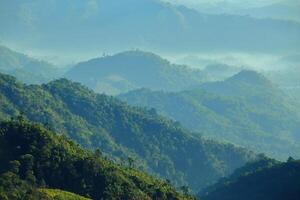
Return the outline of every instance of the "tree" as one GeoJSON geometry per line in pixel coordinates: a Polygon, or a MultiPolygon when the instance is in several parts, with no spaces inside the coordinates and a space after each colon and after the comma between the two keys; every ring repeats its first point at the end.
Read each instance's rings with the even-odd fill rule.
{"type": "Polygon", "coordinates": [[[20,111],[16,118],[18,122],[23,123],[27,120],[25,120],[24,112],[22,111],[20,111]]]}
{"type": "Polygon", "coordinates": [[[9,171],[11,171],[13,173],[18,174],[19,173],[19,169],[21,164],[19,161],[15,160],[11,161],[9,163],[10,166],[8,167],[10,168],[9,171]]]}
{"type": "Polygon", "coordinates": [[[26,154],[22,156],[21,157],[21,161],[22,167],[20,171],[20,175],[26,180],[33,185],[36,183],[36,176],[35,178],[33,170],[34,162],[34,157],[30,154],[26,154]]]}
{"type": "Polygon", "coordinates": [[[98,147],[94,152],[95,157],[101,157],[102,155],[102,153],[100,149],[98,147]]]}
{"type": "Polygon", "coordinates": [[[290,156],[287,161],[288,162],[294,162],[296,160],[294,158],[290,156]]]}
{"type": "Polygon", "coordinates": [[[189,196],[190,194],[189,195],[190,190],[189,192],[189,187],[187,186],[181,186],[180,189],[185,196],[189,196]]]}
{"type": "Polygon", "coordinates": [[[129,168],[133,168],[134,166],[134,159],[132,157],[128,157],[128,164],[129,168]]]}

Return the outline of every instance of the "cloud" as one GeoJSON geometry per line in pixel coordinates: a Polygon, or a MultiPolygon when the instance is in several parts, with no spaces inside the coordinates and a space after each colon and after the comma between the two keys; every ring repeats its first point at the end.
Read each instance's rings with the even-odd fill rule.
{"type": "Polygon", "coordinates": [[[88,0],[86,3],[85,10],[83,16],[83,18],[88,18],[92,16],[97,15],[99,11],[99,0],[88,0]]]}

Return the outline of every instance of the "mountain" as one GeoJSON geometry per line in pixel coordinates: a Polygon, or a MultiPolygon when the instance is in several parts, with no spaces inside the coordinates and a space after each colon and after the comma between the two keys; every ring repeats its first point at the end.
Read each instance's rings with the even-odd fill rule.
{"type": "Polygon", "coordinates": [[[299,78],[300,71],[300,67],[299,69],[300,63],[300,54],[296,54],[294,55],[286,56],[282,57],[279,61],[286,67],[282,67],[279,69],[265,72],[265,75],[273,82],[277,84],[280,88],[293,97],[295,97],[299,99],[300,95],[300,76],[299,78]]]}
{"type": "Polygon", "coordinates": [[[261,74],[253,71],[243,71],[224,81],[205,83],[193,89],[180,92],[172,92],[152,91],[148,89],[142,89],[119,95],[118,98],[127,102],[131,105],[151,108],[155,108],[159,113],[178,121],[184,126],[206,137],[229,142],[246,147],[257,152],[261,152],[281,160],[285,160],[288,156],[300,157],[299,131],[300,127],[300,111],[297,103],[286,95],[261,74]]]}
{"type": "Polygon", "coordinates": [[[300,70],[298,67],[294,67],[294,68],[287,69],[269,72],[265,75],[267,76],[273,81],[277,83],[281,89],[291,96],[299,100],[300,96],[300,77],[299,79],[300,70]]]}
{"type": "Polygon", "coordinates": [[[84,150],[72,141],[63,136],[59,135],[47,130],[40,125],[29,123],[20,116],[17,120],[2,122],[0,126],[0,158],[1,162],[0,171],[0,191],[1,199],[53,199],[87,200],[87,199],[64,191],[68,191],[93,199],[159,199],[190,199],[175,191],[175,189],[167,183],[153,178],[130,167],[122,166],[113,163],[102,156],[99,150],[94,152],[84,150]],[[55,190],[50,188],[57,188],[55,190]]]}
{"type": "Polygon", "coordinates": [[[90,52],[114,52],[127,49],[137,48],[163,52],[179,52],[183,53],[205,51],[218,52],[230,51],[237,52],[241,51],[250,52],[276,53],[281,52],[299,52],[300,40],[300,24],[292,21],[269,19],[257,19],[247,16],[220,14],[205,14],[183,6],[178,6],[162,2],[158,0],[127,0],[121,1],[117,0],[105,1],[97,0],[93,1],[71,0],[54,0],[47,2],[42,2],[34,0],[23,1],[19,0],[1,0],[0,5],[0,25],[2,30],[0,36],[3,43],[10,43],[28,49],[46,50],[63,54],[70,53],[70,51],[83,53],[90,52]]]}
{"type": "Polygon", "coordinates": [[[250,15],[254,17],[267,18],[281,19],[288,20],[292,20],[300,22],[300,16],[299,11],[300,7],[300,3],[299,1],[289,0],[283,0],[285,1],[278,2],[268,5],[260,7],[256,7],[252,8],[244,9],[237,11],[236,14],[246,14],[250,15]]]}
{"type": "Polygon", "coordinates": [[[256,170],[248,171],[242,171],[245,169],[241,169],[242,173],[238,176],[234,176],[227,179],[221,181],[213,187],[211,187],[209,192],[205,194],[201,195],[201,199],[206,200],[215,200],[219,199],[230,200],[241,200],[239,199],[248,200],[279,200],[283,199],[290,200],[295,200],[299,199],[300,195],[300,161],[296,161],[292,159],[285,163],[278,163],[276,164],[272,163],[269,165],[259,167],[256,163],[256,170]]]}
{"type": "Polygon", "coordinates": [[[205,80],[205,75],[199,70],[191,69],[185,66],[172,64],[168,61],[154,54],[136,50],[138,51],[130,51],[121,53],[111,56],[107,56],[90,60],[76,65],[67,72],[65,76],[72,80],[82,83],[97,92],[101,93],[103,92],[109,94],[116,94],[143,87],[147,87],[156,90],[173,90],[171,91],[179,90],[199,84],[205,80]]]}
{"type": "Polygon", "coordinates": [[[271,93],[279,92],[276,87],[272,85],[272,83],[261,74],[254,71],[248,70],[244,70],[240,72],[224,81],[205,83],[201,86],[204,90],[208,91],[215,94],[227,96],[243,96],[247,98],[249,98],[253,96],[260,95],[271,96],[271,93]],[[250,91],[247,90],[249,89],[250,91]]]}
{"type": "Polygon", "coordinates": [[[18,82],[11,76],[0,75],[0,119],[8,119],[22,113],[31,121],[42,123],[58,133],[66,135],[86,148],[94,149],[101,148],[104,154],[117,162],[121,163],[129,158],[133,160],[137,168],[169,180],[177,186],[187,185],[195,191],[214,182],[219,178],[228,175],[246,162],[258,158],[253,152],[224,143],[220,143],[204,139],[191,133],[176,123],[159,115],[153,110],[147,110],[135,107],[131,107],[113,97],[97,94],[82,85],[63,79],[57,80],[41,86],[35,85],[26,86],[18,82]]]}
{"type": "Polygon", "coordinates": [[[297,0],[280,0],[258,1],[242,1],[244,2],[236,1],[216,1],[202,2],[179,0],[168,0],[172,2],[176,1],[176,3],[185,5],[185,4],[189,7],[197,9],[200,12],[214,14],[220,14],[245,15],[250,16],[254,18],[270,18],[274,19],[287,20],[300,21],[300,16],[299,12],[300,6],[300,2],[297,0]]]}
{"type": "Polygon", "coordinates": [[[9,74],[15,76],[20,80],[24,82],[29,84],[36,83],[44,83],[59,76],[61,74],[62,74],[61,70],[49,63],[31,58],[23,54],[13,51],[6,47],[0,45],[0,72],[9,74]]]}
{"type": "Polygon", "coordinates": [[[225,64],[219,63],[215,63],[213,64],[209,64],[202,70],[204,74],[206,74],[208,82],[209,81],[219,81],[224,80],[240,72],[241,71],[243,71],[243,68],[225,64]]]}

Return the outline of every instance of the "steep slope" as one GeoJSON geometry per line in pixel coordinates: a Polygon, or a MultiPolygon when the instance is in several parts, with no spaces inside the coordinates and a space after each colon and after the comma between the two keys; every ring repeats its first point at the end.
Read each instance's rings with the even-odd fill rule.
{"type": "Polygon", "coordinates": [[[29,57],[25,55],[11,50],[3,46],[0,46],[0,72],[9,74],[15,76],[20,80],[26,83],[32,84],[35,83],[35,84],[40,83],[44,83],[53,79],[57,77],[63,73],[63,71],[50,64],[46,62],[37,60],[29,57]]]}
{"type": "Polygon", "coordinates": [[[99,51],[99,47],[103,51],[112,51],[136,48],[164,51],[182,52],[217,51],[229,51],[268,52],[294,52],[299,51],[300,41],[298,35],[300,35],[300,27],[299,23],[281,20],[263,19],[255,19],[248,16],[228,15],[224,14],[216,15],[203,14],[189,8],[163,3],[158,0],[117,0],[103,1],[97,0],[93,1],[71,0],[54,0],[47,2],[43,2],[32,0],[25,1],[15,0],[2,0],[0,6],[0,25],[2,29],[0,36],[4,41],[20,45],[26,48],[45,49],[65,53],[71,50],[83,53],[90,51],[99,51]]]}
{"type": "Polygon", "coordinates": [[[299,131],[300,127],[300,111],[297,104],[269,81],[261,75],[252,71],[243,71],[225,81],[204,84],[196,88],[187,91],[170,93],[157,91],[157,92],[144,89],[133,91],[126,94],[119,95],[120,99],[126,101],[132,105],[154,108],[160,113],[180,122],[185,126],[208,137],[223,141],[223,140],[232,142],[259,152],[263,152],[270,156],[285,160],[291,155],[298,158],[300,155],[299,131]]]}
{"type": "Polygon", "coordinates": [[[220,177],[228,175],[235,169],[256,156],[252,153],[229,144],[224,144],[202,139],[197,136],[192,136],[190,132],[186,130],[176,123],[158,115],[154,112],[132,107],[112,97],[97,94],[79,84],[63,79],[40,86],[36,85],[24,86],[9,76],[1,75],[0,84],[0,118],[15,116],[21,111],[30,120],[42,123],[59,133],[65,134],[83,146],[90,148],[101,148],[106,155],[112,156],[120,162],[130,157],[134,159],[137,167],[169,180],[178,186],[189,185],[193,190],[197,190],[215,181],[220,177]]]}
{"type": "Polygon", "coordinates": [[[241,200],[239,199],[248,200],[279,200],[283,199],[290,200],[298,200],[300,196],[300,161],[291,160],[285,163],[270,163],[267,165],[259,167],[259,165],[253,166],[257,169],[249,171],[250,170],[241,169],[242,173],[238,176],[233,176],[227,179],[221,181],[213,187],[210,188],[210,191],[205,194],[201,195],[201,199],[206,200],[217,200],[221,199],[228,200],[241,200]]]}
{"type": "Polygon", "coordinates": [[[90,88],[94,89],[97,92],[104,92],[110,94],[116,94],[138,88],[145,87],[154,89],[171,90],[178,90],[189,87],[196,84],[200,84],[205,78],[204,74],[199,70],[190,69],[185,66],[175,65],[170,63],[166,60],[154,54],[140,51],[130,51],[95,59],[80,63],[72,68],[66,75],[67,78],[82,83],[90,88]]]}
{"type": "Polygon", "coordinates": [[[168,183],[160,181],[129,167],[117,165],[109,161],[100,155],[100,150],[94,153],[81,149],[78,145],[62,136],[53,133],[45,129],[41,125],[32,124],[26,121],[20,116],[19,120],[0,123],[0,131],[0,156],[1,164],[0,168],[1,176],[0,183],[6,183],[18,181],[25,185],[20,188],[19,184],[1,187],[0,193],[8,197],[5,199],[58,199],[83,200],[84,198],[62,191],[56,190],[42,189],[35,192],[48,198],[39,198],[36,194],[35,198],[28,197],[30,193],[25,186],[34,188],[33,190],[38,187],[55,188],[73,192],[94,199],[158,199],[188,199],[176,192],[168,183]],[[11,189],[15,192],[10,193],[11,189]]]}

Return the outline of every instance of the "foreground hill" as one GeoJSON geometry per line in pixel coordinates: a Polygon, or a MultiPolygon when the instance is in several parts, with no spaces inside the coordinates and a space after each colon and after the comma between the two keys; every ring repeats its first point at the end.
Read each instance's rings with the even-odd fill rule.
{"type": "Polygon", "coordinates": [[[21,111],[29,120],[42,123],[53,130],[66,135],[86,148],[101,148],[105,155],[114,158],[119,162],[130,157],[136,167],[142,169],[169,180],[178,186],[189,185],[194,191],[216,181],[219,178],[228,175],[234,170],[255,157],[252,153],[232,145],[219,143],[194,136],[180,125],[157,114],[152,110],[148,111],[143,109],[132,107],[112,97],[97,94],[79,84],[63,79],[51,82],[42,86],[34,85],[26,86],[16,81],[12,76],[0,75],[0,118],[5,119],[15,116],[21,111]]]}
{"type": "Polygon", "coordinates": [[[17,121],[2,122],[0,125],[0,159],[1,163],[0,170],[0,194],[1,199],[13,199],[17,200],[26,199],[42,199],[85,200],[87,199],[61,190],[69,191],[87,197],[94,199],[166,199],[188,199],[174,190],[168,183],[157,180],[149,176],[131,168],[114,164],[100,155],[100,150],[93,153],[82,149],[78,145],[62,136],[56,134],[45,129],[39,125],[29,123],[20,116],[17,121]],[[58,188],[62,190],[44,189],[36,189],[40,187],[47,188],[58,188]]]}
{"type": "Polygon", "coordinates": [[[53,79],[63,73],[61,69],[56,68],[56,67],[49,63],[31,58],[23,54],[13,51],[6,47],[0,45],[0,72],[9,74],[15,76],[20,80],[26,83],[44,83],[49,81],[53,79]]]}
{"type": "Polygon", "coordinates": [[[210,187],[208,191],[201,195],[201,199],[206,200],[220,200],[218,199],[227,200],[283,200],[281,199],[290,200],[298,200],[300,197],[300,161],[296,161],[291,158],[288,162],[284,163],[269,162],[259,163],[250,164],[240,169],[238,174],[234,174],[234,175],[227,179],[222,180],[214,186],[210,187]]]}
{"type": "Polygon", "coordinates": [[[45,198],[52,198],[56,200],[91,200],[90,198],[86,198],[73,193],[68,192],[57,189],[48,189],[42,188],[37,190],[43,194],[44,194],[45,198]]]}
{"type": "Polygon", "coordinates": [[[159,89],[164,90],[178,90],[189,87],[193,85],[200,84],[204,79],[204,74],[199,70],[194,70],[184,66],[171,64],[166,60],[154,54],[140,51],[129,51],[110,56],[94,59],[75,65],[65,76],[70,79],[81,83],[93,89],[97,92],[111,94],[117,94],[138,88],[145,87],[157,90],[159,89]]]}
{"type": "Polygon", "coordinates": [[[132,105],[154,108],[160,113],[180,122],[185,126],[197,132],[201,132],[204,136],[223,141],[229,141],[257,151],[266,153],[270,156],[285,160],[288,156],[292,155],[296,157],[300,157],[300,143],[298,142],[300,137],[300,111],[298,106],[286,95],[263,76],[253,71],[243,71],[224,81],[208,83],[187,91],[170,93],[155,91],[144,89],[133,91],[126,94],[119,95],[119,98],[126,101],[132,105]]]}

